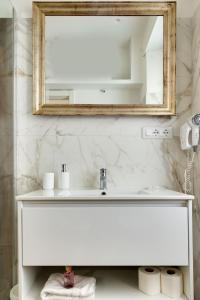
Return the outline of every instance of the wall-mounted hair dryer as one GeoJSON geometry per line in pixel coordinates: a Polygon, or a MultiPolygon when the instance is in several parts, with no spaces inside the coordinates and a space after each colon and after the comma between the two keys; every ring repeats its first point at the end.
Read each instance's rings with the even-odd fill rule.
{"type": "Polygon", "coordinates": [[[181,148],[184,150],[188,150],[194,148],[192,149],[196,152],[199,144],[200,134],[200,113],[195,115],[192,118],[188,119],[186,123],[185,123],[181,126],[180,131],[181,148]]]}
{"type": "Polygon", "coordinates": [[[187,122],[183,124],[180,129],[180,134],[181,148],[184,150],[188,150],[193,149],[193,153],[189,152],[187,152],[187,163],[186,168],[184,174],[184,190],[186,194],[192,194],[193,192],[193,166],[196,152],[197,152],[198,147],[200,140],[200,113],[196,114],[191,118],[186,121],[187,122]]]}

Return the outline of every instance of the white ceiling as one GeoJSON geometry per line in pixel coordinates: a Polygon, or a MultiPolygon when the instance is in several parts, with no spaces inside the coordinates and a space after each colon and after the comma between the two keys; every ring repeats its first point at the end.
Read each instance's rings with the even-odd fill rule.
{"type": "MultiPolygon", "coordinates": [[[[200,1],[198,0],[177,0],[178,10],[178,16],[181,17],[191,17],[193,14],[195,9],[200,1]]],[[[28,18],[32,16],[32,0],[10,0],[15,8],[17,12],[19,17],[26,17],[28,18]]],[[[142,1],[152,1],[150,0],[139,0],[142,1]]],[[[53,0],[56,2],[57,1],[58,2],[62,0],[53,0]]],[[[161,0],[153,0],[158,2],[161,0]]],[[[6,1],[4,0],[0,0],[1,1],[6,1]]],[[[166,1],[168,0],[163,0],[166,1]]],[[[111,0],[107,0],[109,1],[111,0]]]]}
{"type": "Polygon", "coordinates": [[[151,17],[146,16],[142,17],[118,17],[108,16],[110,17],[102,16],[92,16],[88,17],[81,16],[77,17],[71,16],[66,17],[64,16],[46,16],[46,39],[51,39],[60,38],[65,39],[84,38],[97,38],[117,40],[121,43],[127,42],[132,36],[141,38],[144,34],[151,18],[155,19],[155,17],[151,17]]]}

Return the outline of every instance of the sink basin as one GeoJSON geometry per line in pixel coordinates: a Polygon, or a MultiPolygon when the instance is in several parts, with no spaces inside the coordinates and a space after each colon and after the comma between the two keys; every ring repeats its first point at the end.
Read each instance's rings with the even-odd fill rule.
{"type": "Polygon", "coordinates": [[[61,198],[74,199],[99,199],[101,200],[105,198],[106,199],[123,199],[127,198],[130,199],[139,197],[144,196],[152,196],[152,194],[158,194],[163,189],[159,188],[155,188],[151,187],[153,188],[147,188],[138,190],[134,189],[111,189],[105,190],[95,189],[91,189],[69,190],[48,190],[36,191],[29,194],[33,194],[34,199],[43,197],[51,199],[52,198],[57,199],[61,198]]]}
{"type": "Polygon", "coordinates": [[[58,191],[58,195],[60,196],[64,196],[79,197],[94,197],[99,196],[101,195],[101,191],[99,190],[94,190],[90,189],[92,190],[72,190],[68,191],[66,190],[58,191]]]}
{"type": "Polygon", "coordinates": [[[143,194],[148,194],[156,190],[142,189],[143,190],[121,190],[117,189],[113,190],[107,190],[93,189],[89,189],[87,190],[76,190],[66,191],[68,190],[59,191],[58,194],[60,196],[80,197],[86,197],[90,198],[99,197],[114,197],[116,198],[130,195],[143,194]]]}

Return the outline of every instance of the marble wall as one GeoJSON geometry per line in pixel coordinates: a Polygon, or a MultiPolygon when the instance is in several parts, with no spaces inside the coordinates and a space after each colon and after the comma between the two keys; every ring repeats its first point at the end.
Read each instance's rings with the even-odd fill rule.
{"type": "MultiPolygon", "coordinates": [[[[28,192],[41,187],[43,172],[51,171],[58,173],[63,162],[67,163],[71,176],[71,188],[98,187],[99,169],[105,166],[108,170],[108,187],[137,188],[153,185],[161,185],[181,191],[183,190],[183,176],[186,163],[185,153],[180,150],[179,135],[179,127],[192,112],[192,81],[193,77],[192,68],[192,54],[196,50],[196,61],[200,56],[199,52],[196,48],[196,43],[200,46],[200,37],[198,32],[194,33],[193,40],[193,29],[199,27],[198,17],[194,17],[193,22],[191,18],[178,18],[177,23],[177,116],[169,118],[163,117],[62,117],[35,116],[31,115],[32,107],[32,52],[31,38],[32,32],[31,19],[16,19],[16,49],[17,53],[16,84],[16,110],[15,114],[16,124],[16,178],[17,194],[28,192]],[[174,138],[169,140],[144,140],[141,136],[142,126],[173,126],[174,132],[174,138]]],[[[200,255],[197,235],[199,228],[199,218],[200,212],[196,200],[195,209],[195,231],[196,235],[195,264],[200,260],[200,255]]],[[[200,283],[200,265],[195,270],[195,291],[198,296],[200,283]]],[[[199,68],[196,72],[196,78],[199,78],[199,68]]],[[[196,99],[198,99],[198,92],[196,87],[196,99]]]]}
{"type": "Polygon", "coordinates": [[[9,290],[12,285],[13,241],[13,202],[13,137],[13,64],[13,20],[10,18],[0,18],[0,167],[0,241],[0,270],[1,268],[0,277],[0,300],[9,300],[9,290]]]}
{"type": "Polygon", "coordinates": [[[16,24],[17,46],[17,144],[16,152],[17,158],[16,176],[17,180],[17,193],[23,193],[40,187],[43,173],[49,171],[58,173],[61,167],[61,163],[66,162],[70,171],[72,188],[98,187],[99,169],[105,166],[108,170],[108,187],[134,187],[138,188],[151,185],[161,185],[173,188],[179,189],[183,179],[179,175],[184,164],[179,162],[178,155],[184,156],[180,150],[179,141],[175,138],[166,142],[162,140],[144,140],[141,136],[142,127],[159,125],[173,126],[176,135],[180,121],[185,118],[191,105],[191,19],[178,19],[178,41],[177,57],[178,61],[177,76],[177,103],[178,117],[167,118],[159,117],[61,117],[35,116],[31,115],[32,105],[32,84],[31,19],[18,19],[16,24]]]}
{"type": "MultiPolygon", "coordinates": [[[[195,199],[193,207],[194,212],[193,216],[194,240],[194,257],[195,279],[195,283],[196,291],[195,289],[196,299],[199,299],[200,291],[200,183],[199,185],[200,179],[200,152],[198,152],[195,160],[194,167],[194,189],[195,199]]],[[[193,67],[193,82],[192,109],[193,113],[200,113],[200,4],[196,9],[195,13],[192,20],[193,34],[193,45],[192,49],[193,67]]]]}

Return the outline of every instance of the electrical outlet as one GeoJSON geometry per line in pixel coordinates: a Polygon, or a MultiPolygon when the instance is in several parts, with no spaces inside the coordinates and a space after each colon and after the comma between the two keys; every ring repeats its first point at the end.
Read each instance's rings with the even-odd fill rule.
{"type": "Polygon", "coordinates": [[[144,139],[170,139],[174,136],[173,135],[172,127],[144,127],[142,130],[142,135],[144,139]]]}

